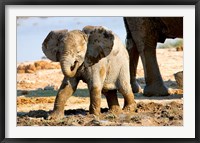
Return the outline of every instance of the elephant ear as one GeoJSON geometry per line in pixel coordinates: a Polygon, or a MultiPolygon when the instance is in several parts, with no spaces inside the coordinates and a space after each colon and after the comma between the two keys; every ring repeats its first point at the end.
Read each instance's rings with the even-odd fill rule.
{"type": "Polygon", "coordinates": [[[66,35],[68,31],[69,30],[58,30],[56,31],[51,31],[47,36],[43,42],[42,44],[42,48],[43,52],[46,56],[46,57],[55,62],[58,62],[60,58],[60,53],[62,53],[63,49],[63,44],[62,46],[63,42],[62,41],[63,39],[66,35]]]}
{"type": "Polygon", "coordinates": [[[105,27],[98,26],[96,27],[94,27],[86,32],[86,28],[83,29],[88,36],[89,36],[88,40],[87,49],[85,60],[85,64],[86,66],[90,66],[96,63],[101,59],[109,55],[111,52],[113,48],[114,42],[114,34],[110,30],[103,28],[105,27]]]}

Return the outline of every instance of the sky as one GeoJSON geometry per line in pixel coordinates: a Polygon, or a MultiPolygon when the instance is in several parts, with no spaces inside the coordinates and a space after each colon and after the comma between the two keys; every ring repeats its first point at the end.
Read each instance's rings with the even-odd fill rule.
{"type": "Polygon", "coordinates": [[[45,56],[42,51],[42,43],[45,38],[51,30],[55,30],[64,29],[73,30],[77,29],[81,30],[84,26],[88,25],[99,26],[104,26],[110,29],[119,36],[124,43],[126,35],[123,19],[122,17],[20,17],[18,18],[17,19],[17,62],[21,62],[30,61],[40,60],[43,56],[45,56]]]}

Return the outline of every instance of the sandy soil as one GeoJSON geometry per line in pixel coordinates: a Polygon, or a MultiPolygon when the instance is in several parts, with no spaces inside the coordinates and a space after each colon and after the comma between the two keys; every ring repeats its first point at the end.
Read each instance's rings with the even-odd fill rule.
{"type": "MultiPolygon", "coordinates": [[[[176,51],[176,49],[157,49],[157,55],[159,67],[165,83],[169,88],[171,95],[166,97],[146,97],[141,93],[135,94],[135,99],[137,103],[137,109],[135,113],[123,113],[116,114],[109,112],[106,100],[102,94],[101,110],[102,114],[99,116],[90,115],[88,111],[89,103],[89,93],[86,84],[81,81],[78,86],[78,88],[74,95],[66,102],[65,109],[65,118],[61,120],[46,120],[48,114],[52,111],[55,98],[58,89],[62,81],[63,76],[58,63],[53,63],[47,60],[34,62],[18,63],[19,71],[17,75],[17,125],[20,126],[183,126],[183,90],[178,87],[173,74],[183,70],[183,51],[176,51]],[[35,64],[35,67],[31,66],[35,64]]],[[[142,89],[145,85],[144,76],[141,60],[138,66],[137,77],[142,89]]],[[[122,108],[124,100],[122,96],[118,94],[120,105],[122,108]]]]}

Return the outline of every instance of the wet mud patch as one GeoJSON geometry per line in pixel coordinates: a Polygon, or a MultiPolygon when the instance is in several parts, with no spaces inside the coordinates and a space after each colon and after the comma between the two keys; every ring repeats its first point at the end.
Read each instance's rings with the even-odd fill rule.
{"type": "Polygon", "coordinates": [[[183,124],[183,105],[184,104],[173,101],[168,103],[164,104],[152,102],[138,102],[137,105],[137,109],[135,113],[131,113],[123,112],[117,114],[109,111],[108,108],[101,108],[101,116],[96,116],[91,114],[90,115],[88,110],[82,109],[75,109],[65,110],[65,118],[64,118],[60,120],[47,120],[47,118],[50,112],[52,112],[51,110],[47,111],[43,110],[33,110],[26,113],[24,112],[18,112],[17,115],[17,125],[20,126],[182,126],[183,124]]]}

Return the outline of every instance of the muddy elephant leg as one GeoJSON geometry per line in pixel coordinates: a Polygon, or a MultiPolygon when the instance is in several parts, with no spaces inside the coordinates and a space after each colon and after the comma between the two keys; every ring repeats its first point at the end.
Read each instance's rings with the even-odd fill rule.
{"type": "Polygon", "coordinates": [[[149,96],[164,96],[169,95],[167,87],[165,86],[161,76],[157,61],[156,54],[156,48],[153,47],[156,47],[156,43],[152,44],[154,45],[145,45],[144,51],[143,49],[140,53],[140,54],[142,61],[144,69],[146,85],[144,89],[144,95],[149,96]]]}
{"type": "Polygon", "coordinates": [[[134,95],[132,91],[130,83],[126,82],[127,81],[129,80],[120,79],[119,84],[120,82],[119,88],[119,92],[123,95],[124,99],[124,105],[123,109],[124,111],[133,112],[135,111],[137,107],[135,106],[137,106],[135,101],[134,99],[134,95]]]}
{"type": "Polygon", "coordinates": [[[121,111],[121,109],[118,101],[117,94],[117,90],[110,90],[104,93],[104,95],[105,95],[107,100],[108,106],[111,112],[117,113],[121,111]]]}
{"type": "Polygon", "coordinates": [[[139,53],[136,47],[136,45],[134,41],[130,38],[128,40],[127,38],[126,44],[129,55],[130,61],[130,77],[132,89],[134,93],[137,93],[141,91],[141,88],[136,80],[137,64],[138,66],[139,53]]]}
{"type": "Polygon", "coordinates": [[[65,104],[68,98],[73,94],[77,87],[78,81],[75,79],[68,79],[64,78],[59,90],[58,91],[55,101],[54,106],[53,112],[49,115],[48,119],[62,119],[64,116],[64,110],[65,104]]]}
{"type": "Polygon", "coordinates": [[[98,87],[100,86],[93,86],[92,88],[91,86],[90,93],[90,102],[89,113],[91,114],[98,115],[102,112],[100,110],[101,100],[101,88],[98,87]]]}
{"type": "Polygon", "coordinates": [[[128,93],[122,93],[122,94],[124,98],[124,105],[123,109],[124,111],[133,112],[135,111],[137,107],[135,106],[137,106],[135,100],[134,99],[134,95],[132,91],[128,93]]]}
{"type": "Polygon", "coordinates": [[[129,67],[125,66],[123,67],[122,67],[120,71],[119,76],[117,83],[117,88],[119,92],[123,95],[124,99],[124,105],[123,110],[125,111],[129,111],[131,112],[136,110],[136,103],[134,99],[134,95],[131,87],[130,80],[130,76],[129,67]]]}

